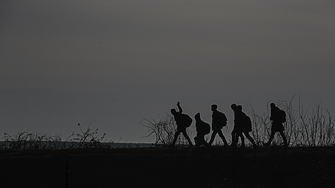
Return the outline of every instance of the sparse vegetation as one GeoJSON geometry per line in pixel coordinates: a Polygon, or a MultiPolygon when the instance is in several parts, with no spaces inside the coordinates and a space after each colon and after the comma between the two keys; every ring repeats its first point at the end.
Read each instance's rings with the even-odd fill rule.
{"type": "Polygon", "coordinates": [[[31,131],[23,131],[18,133],[14,136],[7,134],[9,133],[4,133],[4,138],[3,136],[4,141],[4,145],[1,146],[1,149],[22,150],[31,150],[52,149],[63,149],[64,147],[60,137],[58,136],[48,136],[44,134],[36,133],[35,133],[31,131]]]}
{"type": "MultiPolygon", "coordinates": [[[[286,136],[291,147],[296,147],[335,146],[335,123],[329,111],[322,108],[320,104],[316,104],[314,108],[309,111],[303,108],[299,98],[297,102],[294,95],[290,101],[279,101],[275,102],[277,106],[285,111],[287,120],[284,124],[286,136]]],[[[86,129],[83,129],[80,123],[78,123],[79,133],[74,132],[63,141],[59,135],[50,136],[30,131],[24,131],[20,132],[15,135],[4,134],[3,138],[4,142],[0,147],[3,150],[40,150],[47,149],[54,150],[80,148],[112,148],[111,142],[104,141],[106,134],[100,135],[97,128],[92,130],[91,126],[94,121],[89,123],[86,129]]],[[[160,116],[158,121],[146,118],[142,116],[143,119],[140,123],[149,130],[147,137],[154,136],[156,146],[166,146],[172,143],[177,127],[171,114],[166,113],[164,116],[160,116]]],[[[271,130],[270,109],[268,108],[266,112],[260,115],[252,109],[250,116],[252,120],[253,127],[252,136],[260,146],[269,139],[271,130]]],[[[176,145],[188,145],[187,141],[182,134],[177,139],[176,145]]],[[[283,142],[278,134],[273,141],[273,145],[279,145],[283,142]]],[[[189,135],[192,139],[195,133],[191,129],[187,129],[189,135]]],[[[267,107],[273,101],[269,101],[267,107]]],[[[216,142],[217,146],[221,142],[216,142]]]]}
{"type": "MultiPolygon", "coordinates": [[[[275,103],[286,112],[286,116],[287,120],[284,124],[285,130],[285,134],[287,138],[290,145],[294,147],[307,146],[315,147],[316,146],[334,146],[335,142],[335,127],[334,121],[329,111],[322,108],[320,104],[316,104],[314,108],[310,111],[304,109],[300,101],[300,97],[296,102],[294,95],[290,101],[279,101],[275,103]]],[[[253,137],[260,143],[267,141],[269,137],[271,131],[270,110],[269,108],[267,112],[261,115],[257,115],[252,109],[253,129],[253,137]]],[[[273,141],[274,144],[277,145],[282,142],[281,137],[277,135],[273,141]]],[[[270,103],[269,101],[267,107],[270,103]]]]}
{"type": "MultiPolygon", "coordinates": [[[[304,110],[298,101],[298,108],[293,108],[293,97],[289,102],[281,101],[275,103],[287,112],[287,120],[285,124],[287,138],[293,147],[286,149],[275,146],[271,148],[259,148],[255,151],[250,148],[243,148],[236,150],[222,147],[198,148],[179,147],[175,150],[169,147],[149,148],[134,148],[124,147],[115,149],[104,140],[105,134],[99,136],[98,129],[91,129],[92,121],[84,130],[79,123],[79,133],[73,133],[62,142],[60,135],[49,136],[28,131],[21,132],[14,136],[5,133],[3,138],[5,143],[0,150],[0,159],[2,186],[23,187],[61,187],[66,184],[70,187],[105,187],[109,186],[120,187],[204,187],[212,188],[223,187],[333,187],[333,175],[335,171],[334,126],[334,122],[329,112],[322,109],[319,103],[314,110],[308,111],[304,110]],[[67,173],[69,179],[65,179],[65,173],[67,173]],[[21,181],[16,181],[19,176],[21,181]]],[[[148,136],[154,136],[156,146],[167,145],[171,144],[176,130],[176,125],[172,115],[166,114],[157,121],[143,117],[141,124],[148,129],[148,136]]],[[[250,116],[253,122],[253,137],[259,144],[268,140],[272,123],[269,119],[270,109],[263,114],[258,116],[253,110],[250,116]]],[[[188,145],[184,137],[179,135],[177,145],[188,145]]],[[[281,136],[274,139],[274,145],[279,145],[281,136]]],[[[189,132],[192,138],[194,133],[189,132]]]]}
{"type": "Polygon", "coordinates": [[[107,146],[103,144],[104,138],[106,134],[104,133],[101,137],[98,132],[98,128],[94,129],[91,129],[90,127],[91,125],[95,120],[90,123],[85,131],[81,128],[81,124],[79,122],[78,124],[80,131],[79,133],[74,133],[74,132],[69,136],[67,140],[71,142],[69,143],[73,143],[72,147],[87,148],[101,148],[107,146]]]}
{"type": "MultiPolygon", "coordinates": [[[[149,133],[146,137],[152,136],[152,134],[155,138],[155,144],[156,146],[163,145],[171,145],[173,141],[174,137],[174,133],[175,134],[177,130],[177,126],[176,124],[173,116],[169,114],[165,114],[165,116],[159,118],[159,120],[157,121],[153,119],[149,119],[142,116],[143,120],[140,122],[143,126],[147,128],[149,133]]],[[[176,141],[176,145],[184,145],[188,144],[187,140],[182,136],[180,135],[176,141]]],[[[192,132],[188,129],[187,128],[187,134],[192,136],[192,132]]]]}
{"type": "Polygon", "coordinates": [[[4,133],[4,144],[0,148],[3,150],[52,150],[71,149],[78,148],[76,149],[89,148],[112,148],[111,144],[104,142],[105,132],[101,137],[99,134],[97,129],[91,129],[91,124],[95,121],[92,121],[85,130],[83,130],[80,123],[77,124],[81,132],[77,133],[73,132],[64,142],[59,135],[51,136],[44,134],[37,133],[30,131],[24,131],[20,132],[15,135],[9,135],[8,133],[4,133]]]}
{"type": "MultiPolygon", "coordinates": [[[[293,96],[290,101],[279,101],[275,102],[279,108],[285,110],[287,119],[284,124],[286,136],[290,145],[294,147],[307,146],[335,146],[335,127],[334,121],[329,111],[322,108],[320,104],[316,104],[314,108],[310,111],[304,109],[300,102],[300,97],[296,103],[295,96],[293,96]]],[[[176,131],[176,125],[172,115],[167,114],[164,116],[159,118],[159,120],[150,119],[143,117],[141,124],[147,128],[149,134],[146,136],[155,136],[155,144],[160,145],[168,145],[172,143],[174,134],[176,131]]],[[[268,108],[267,112],[259,115],[252,109],[250,116],[253,126],[252,137],[254,138],[258,145],[262,145],[263,143],[268,141],[271,131],[270,109],[268,108]]],[[[280,145],[282,142],[281,138],[278,134],[273,141],[273,145],[280,145]]],[[[188,144],[183,136],[179,136],[177,144],[183,145],[188,144]]],[[[190,137],[194,137],[193,132],[189,131],[190,137]]],[[[270,101],[267,105],[269,108],[269,104],[274,101],[270,101]]]]}

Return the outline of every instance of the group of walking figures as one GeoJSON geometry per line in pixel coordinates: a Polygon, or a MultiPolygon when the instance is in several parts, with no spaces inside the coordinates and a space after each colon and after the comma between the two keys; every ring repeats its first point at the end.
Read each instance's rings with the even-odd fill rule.
{"type": "MultiPolygon", "coordinates": [[[[211,105],[212,116],[212,120],[211,127],[213,131],[209,142],[207,143],[205,139],[205,135],[210,133],[210,125],[207,123],[201,120],[200,113],[195,114],[196,126],[196,130],[197,134],[194,139],[196,147],[203,146],[211,146],[217,134],[220,136],[224,144],[224,146],[228,146],[228,143],[224,136],[222,132],[223,127],[227,126],[227,119],[224,113],[217,110],[218,106],[215,104],[211,105]]],[[[231,107],[234,113],[234,127],[232,133],[232,143],[231,147],[236,147],[240,137],[241,141],[241,147],[245,147],[244,136],[248,138],[253,145],[253,149],[257,147],[257,145],[253,138],[249,134],[252,130],[252,124],[250,119],[242,110],[242,106],[240,105],[232,104],[231,107]]],[[[288,145],[286,137],[284,133],[284,128],[283,124],[286,120],[286,116],[285,111],[281,110],[272,102],[270,105],[271,110],[271,114],[270,119],[272,121],[271,134],[268,142],[263,144],[265,146],[269,146],[274,138],[275,133],[279,132],[284,142],[284,146],[287,147],[288,145]]],[[[176,109],[171,109],[171,113],[173,114],[175,121],[177,125],[177,130],[174,136],[174,139],[172,145],[175,145],[177,139],[179,134],[182,133],[192,147],[193,145],[191,140],[187,134],[186,130],[192,123],[192,118],[185,114],[184,114],[179,102],[177,104],[178,108],[178,112],[176,109]]]]}

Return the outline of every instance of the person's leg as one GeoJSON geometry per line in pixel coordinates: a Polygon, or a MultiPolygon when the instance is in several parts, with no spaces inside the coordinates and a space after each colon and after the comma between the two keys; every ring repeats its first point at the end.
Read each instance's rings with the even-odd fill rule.
{"type": "Polygon", "coordinates": [[[190,146],[194,146],[193,145],[190,138],[189,137],[186,132],[186,130],[183,130],[182,132],[184,136],[187,140],[188,141],[190,146]]]}
{"type": "Polygon", "coordinates": [[[224,143],[224,146],[228,146],[228,144],[221,130],[220,131],[219,129],[218,134],[221,138],[224,143]]]}
{"type": "Polygon", "coordinates": [[[232,146],[234,149],[237,145],[239,137],[238,132],[237,134],[236,130],[233,130],[232,133],[232,146]]]}
{"type": "Polygon", "coordinates": [[[199,137],[197,135],[194,139],[195,143],[195,146],[198,147],[200,146],[199,139],[199,137]]]}
{"type": "Polygon", "coordinates": [[[284,143],[284,146],[287,147],[288,147],[288,145],[286,137],[283,131],[280,131],[280,134],[283,139],[284,143]]]}
{"type": "Polygon", "coordinates": [[[241,139],[241,143],[242,141],[241,146],[241,147],[245,147],[245,142],[244,137],[242,133],[238,133],[238,135],[241,139]]]}
{"type": "Polygon", "coordinates": [[[244,132],[244,134],[249,140],[253,145],[253,147],[257,147],[257,146],[254,140],[250,135],[249,132],[244,132]]]}
{"type": "Polygon", "coordinates": [[[209,144],[209,145],[213,145],[212,144],[217,133],[217,131],[213,131],[212,136],[211,134],[211,138],[209,144]]]}
{"type": "Polygon", "coordinates": [[[174,146],[179,134],[182,132],[179,130],[177,130],[174,136],[174,139],[172,145],[174,146]]]}
{"type": "Polygon", "coordinates": [[[200,146],[201,145],[203,145],[207,147],[208,145],[208,144],[205,140],[204,135],[199,135],[200,146]]]}
{"type": "Polygon", "coordinates": [[[209,143],[206,142],[204,138],[203,140],[203,143],[205,147],[211,146],[209,144],[209,143]]]}
{"type": "Polygon", "coordinates": [[[273,139],[276,132],[272,131],[271,130],[271,134],[268,142],[266,143],[265,144],[266,147],[269,147],[273,139]]]}

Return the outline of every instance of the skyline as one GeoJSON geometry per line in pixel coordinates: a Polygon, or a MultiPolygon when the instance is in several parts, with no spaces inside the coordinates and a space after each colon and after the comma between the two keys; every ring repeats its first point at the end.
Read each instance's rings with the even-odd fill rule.
{"type": "Polygon", "coordinates": [[[233,113],[229,106],[234,103],[243,105],[243,111],[250,115],[250,103],[258,114],[266,113],[268,101],[289,101],[294,95],[301,96],[301,102],[309,110],[318,102],[333,115],[335,111],[335,89],[332,83],[334,79],[335,41],[335,1],[314,2],[296,1],[212,1],[204,2],[199,0],[165,1],[87,1],[34,1],[1,1],[0,6],[0,62],[1,80],[0,135],[6,132],[14,134],[22,130],[31,130],[52,135],[59,134],[64,138],[74,132],[79,132],[78,121],[84,127],[94,120],[91,128],[98,128],[101,134],[106,133],[107,140],[127,142],[152,142],[154,138],[143,138],[147,133],[147,129],[139,124],[143,116],[150,119],[157,119],[174,108],[179,100],[184,111],[192,117],[200,111],[203,121],[211,122],[210,105],[218,104],[218,110],[227,114],[229,130],[225,135],[230,135],[233,119],[233,113]]]}

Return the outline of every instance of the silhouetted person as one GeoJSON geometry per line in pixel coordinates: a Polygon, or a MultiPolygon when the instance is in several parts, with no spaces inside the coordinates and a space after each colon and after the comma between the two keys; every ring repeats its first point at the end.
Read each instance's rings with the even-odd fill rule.
{"type": "Polygon", "coordinates": [[[224,146],[228,146],[228,144],[223,134],[221,129],[227,124],[227,119],[224,113],[218,111],[217,109],[217,105],[216,104],[212,104],[214,105],[211,105],[212,115],[212,128],[213,132],[211,136],[211,138],[209,144],[210,145],[212,144],[216,135],[216,134],[220,134],[219,135],[224,143],[224,146]]]}
{"type": "MultiPolygon", "coordinates": [[[[253,131],[252,130],[252,124],[250,119],[242,110],[242,106],[240,105],[236,106],[235,104],[235,109],[233,109],[235,114],[235,121],[234,119],[235,127],[237,124],[236,136],[233,140],[233,142],[232,146],[235,147],[238,141],[238,136],[240,136],[241,137],[242,145],[240,146],[245,147],[244,138],[243,135],[246,136],[253,145],[253,148],[256,148],[257,146],[254,140],[250,135],[249,132],[253,131]],[[243,133],[243,134],[244,135],[240,134],[243,133]]],[[[231,106],[234,107],[234,104],[231,106]]]]}
{"type": "Polygon", "coordinates": [[[177,104],[179,112],[178,110],[178,113],[175,109],[171,109],[171,112],[173,115],[177,125],[177,130],[174,136],[174,139],[172,145],[174,146],[179,134],[182,133],[189,143],[190,146],[194,146],[193,145],[188,135],[187,136],[186,128],[190,126],[192,122],[192,118],[191,118],[187,115],[181,113],[183,112],[179,102],[177,104]]]}
{"type": "Polygon", "coordinates": [[[210,132],[210,125],[207,123],[201,120],[200,115],[200,113],[198,113],[195,115],[196,125],[197,136],[194,138],[196,147],[205,146],[209,146],[209,144],[205,141],[204,136],[210,132]]]}
{"type": "Polygon", "coordinates": [[[231,108],[234,112],[234,125],[232,133],[231,132],[232,138],[232,147],[236,147],[236,146],[238,142],[239,136],[241,139],[242,145],[244,145],[244,137],[242,133],[242,124],[240,116],[239,118],[240,113],[239,113],[240,111],[237,106],[236,104],[232,104],[231,107],[231,108]]]}
{"type": "Polygon", "coordinates": [[[283,138],[285,148],[286,147],[288,147],[288,145],[286,137],[284,133],[284,128],[283,123],[286,122],[286,116],[285,111],[284,111],[280,109],[273,103],[270,104],[271,109],[271,113],[270,120],[272,121],[271,134],[268,143],[263,144],[268,147],[271,143],[273,139],[276,132],[279,132],[282,138],[283,138]]]}

